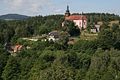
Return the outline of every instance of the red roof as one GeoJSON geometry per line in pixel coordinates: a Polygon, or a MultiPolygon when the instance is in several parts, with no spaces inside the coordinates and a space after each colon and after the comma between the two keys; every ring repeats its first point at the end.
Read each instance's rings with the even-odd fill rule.
{"type": "Polygon", "coordinates": [[[86,16],[76,15],[72,15],[68,17],[65,17],[66,20],[87,20],[87,17],[86,16]]]}
{"type": "Polygon", "coordinates": [[[14,50],[14,52],[20,51],[21,50],[23,46],[21,45],[15,45],[14,50]]]}

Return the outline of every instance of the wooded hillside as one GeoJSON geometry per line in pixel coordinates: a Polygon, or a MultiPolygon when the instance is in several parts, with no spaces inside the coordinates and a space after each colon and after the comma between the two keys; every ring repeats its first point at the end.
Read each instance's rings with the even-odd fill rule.
{"type": "Polygon", "coordinates": [[[64,36],[64,34],[62,35],[63,39],[58,41],[60,42],[55,42],[43,41],[39,40],[35,42],[29,41],[20,40],[20,38],[27,37],[31,37],[39,35],[47,34],[53,30],[57,30],[63,32],[67,32],[72,35],[69,37],[74,37],[81,38],[79,32],[75,33],[78,29],[72,27],[75,26],[72,22],[67,22],[65,29],[61,27],[61,23],[65,20],[63,15],[58,15],[40,16],[32,17],[26,20],[20,20],[22,21],[16,20],[8,21],[0,20],[0,80],[120,80],[120,27],[120,23],[116,24],[112,24],[112,26],[109,26],[109,22],[115,20],[120,21],[120,17],[117,15],[112,14],[96,13],[86,13],[88,14],[83,14],[88,17],[88,24],[91,25],[95,23],[96,22],[102,21],[103,23],[101,30],[96,38],[97,39],[87,40],[80,39],[73,44],[69,44],[67,43],[68,39],[68,36],[64,36]],[[14,56],[11,56],[9,52],[5,50],[4,45],[7,42],[14,44],[19,43],[25,46],[28,45],[32,48],[28,49],[23,49],[22,51],[15,53],[18,55],[14,56]]]}

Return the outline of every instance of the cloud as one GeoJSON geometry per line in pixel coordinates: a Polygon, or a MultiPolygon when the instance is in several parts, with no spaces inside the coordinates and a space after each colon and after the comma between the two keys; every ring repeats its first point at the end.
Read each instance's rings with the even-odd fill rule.
{"type": "Polygon", "coordinates": [[[39,11],[40,8],[43,8],[39,6],[41,5],[35,4],[31,4],[31,6],[29,10],[32,11],[36,12],[39,11]]]}
{"type": "Polygon", "coordinates": [[[25,11],[23,12],[28,11],[30,13],[35,13],[40,12],[41,9],[45,9],[47,6],[49,8],[52,4],[52,0],[4,0],[4,4],[5,4],[10,8],[8,9],[12,9],[10,10],[16,12],[25,11]]]}
{"type": "Polygon", "coordinates": [[[61,9],[55,9],[54,12],[57,13],[61,13],[65,10],[61,9]]]}
{"type": "Polygon", "coordinates": [[[10,9],[15,10],[19,9],[23,4],[24,0],[4,0],[4,3],[9,6],[10,9]]]}

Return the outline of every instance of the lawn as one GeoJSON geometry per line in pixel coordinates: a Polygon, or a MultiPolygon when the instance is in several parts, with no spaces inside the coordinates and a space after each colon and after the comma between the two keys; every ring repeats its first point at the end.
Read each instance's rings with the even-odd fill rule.
{"type": "Polygon", "coordinates": [[[88,33],[83,31],[82,33],[81,31],[80,39],[83,40],[92,40],[97,39],[98,33],[88,33]]]}

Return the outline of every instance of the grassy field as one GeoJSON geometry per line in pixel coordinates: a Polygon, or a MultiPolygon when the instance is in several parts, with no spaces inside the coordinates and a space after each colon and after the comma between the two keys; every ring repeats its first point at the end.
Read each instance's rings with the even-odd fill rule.
{"type": "MultiPolygon", "coordinates": [[[[112,26],[114,24],[119,24],[119,21],[117,20],[113,20],[115,21],[110,21],[109,24],[109,26],[112,26]]],[[[100,21],[100,22],[97,23],[100,25],[102,25],[104,23],[100,21]]]]}
{"type": "Polygon", "coordinates": [[[97,33],[95,34],[96,33],[92,34],[94,33],[89,33],[82,31],[80,36],[76,37],[70,37],[69,40],[68,44],[75,44],[77,41],[82,40],[93,40],[97,39],[98,34],[97,33]]]}
{"type": "Polygon", "coordinates": [[[98,34],[96,33],[88,33],[83,31],[82,33],[81,31],[80,39],[83,40],[92,40],[97,39],[98,34]]]}

